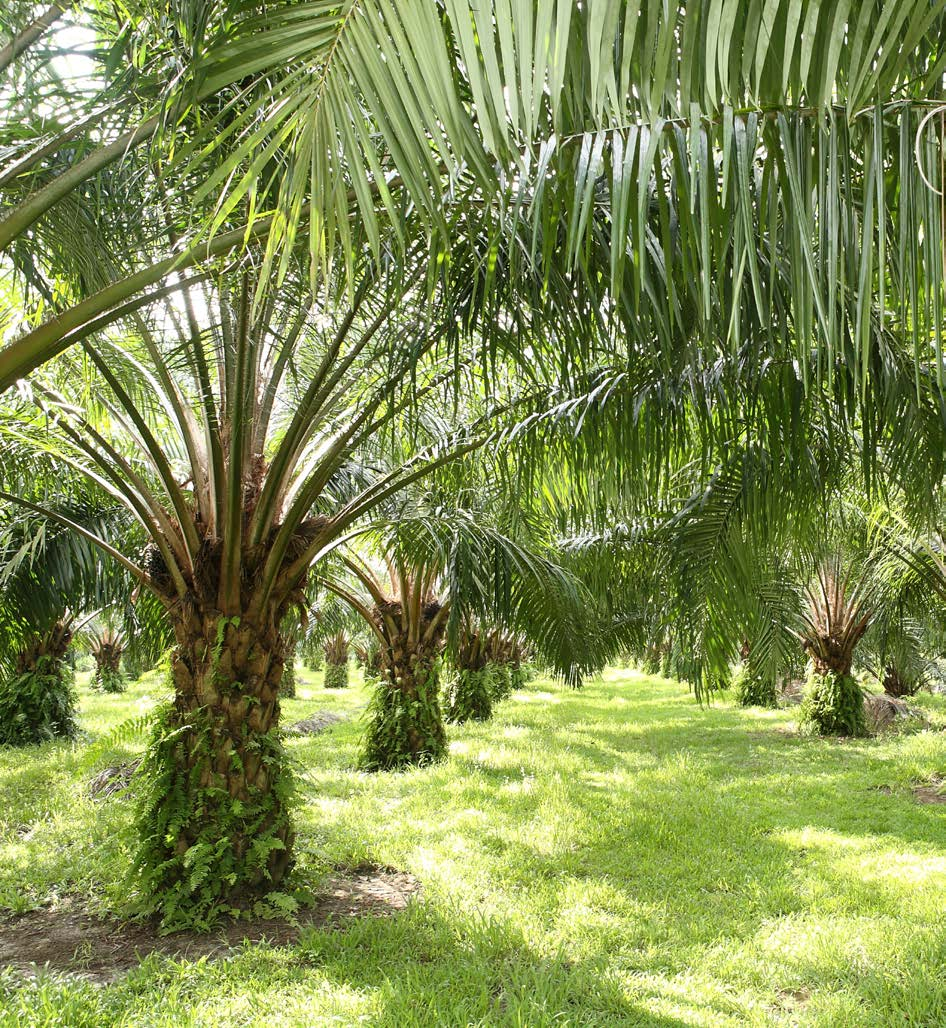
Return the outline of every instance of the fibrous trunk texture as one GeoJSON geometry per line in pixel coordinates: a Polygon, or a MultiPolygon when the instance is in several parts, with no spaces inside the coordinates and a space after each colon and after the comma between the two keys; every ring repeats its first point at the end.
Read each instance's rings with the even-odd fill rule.
{"type": "Polygon", "coordinates": [[[447,702],[447,720],[453,723],[462,723],[469,720],[486,721],[492,716],[492,704],[493,672],[490,667],[485,666],[478,668],[457,668],[450,683],[447,702]]]}
{"type": "Polygon", "coordinates": [[[202,918],[209,922],[226,909],[241,908],[277,887],[290,865],[293,835],[288,808],[293,784],[277,732],[280,687],[287,647],[275,626],[279,620],[272,611],[264,623],[245,617],[225,617],[195,607],[173,618],[177,645],[170,662],[175,698],[157,732],[143,769],[146,787],[139,820],[142,841],[137,862],[143,894],[153,896],[167,926],[202,918]]]}
{"type": "Polygon", "coordinates": [[[328,638],[324,645],[325,668],[324,679],[324,684],[326,688],[334,689],[347,687],[349,683],[349,641],[343,633],[339,633],[328,638]]]}
{"type": "Polygon", "coordinates": [[[73,685],[73,672],[66,660],[66,652],[72,639],[72,631],[68,621],[59,621],[43,635],[36,635],[17,655],[13,674],[0,684],[0,745],[31,745],[57,738],[73,738],[77,733],[77,699],[73,685]]]}
{"type": "Polygon", "coordinates": [[[432,600],[423,604],[418,625],[405,625],[400,602],[393,601],[375,608],[375,617],[386,642],[381,649],[379,678],[369,715],[370,719],[361,766],[368,770],[390,770],[437,761],[445,756],[447,747],[446,734],[439,699],[439,665],[443,634],[440,605],[432,600]]]}
{"type": "Polygon", "coordinates": [[[324,674],[324,686],[328,689],[339,689],[348,687],[349,683],[349,672],[348,661],[341,663],[332,663],[326,662],[324,674]]]}
{"type": "Polygon", "coordinates": [[[800,723],[803,728],[822,735],[863,736],[866,732],[863,692],[852,674],[828,670],[821,670],[815,664],[808,679],[800,712],[800,723]]]}
{"type": "Polygon", "coordinates": [[[296,698],[296,673],[294,655],[291,650],[287,655],[285,659],[282,676],[280,680],[280,696],[284,699],[296,698]]]}

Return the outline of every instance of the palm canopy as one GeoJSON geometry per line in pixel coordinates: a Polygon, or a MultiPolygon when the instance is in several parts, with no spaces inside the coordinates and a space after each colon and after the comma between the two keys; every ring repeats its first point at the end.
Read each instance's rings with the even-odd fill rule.
{"type": "Polygon", "coordinates": [[[439,8],[414,0],[370,3],[285,3],[257,10],[226,2],[218,31],[206,33],[194,80],[213,88],[239,76],[273,76],[272,94],[257,101],[233,127],[233,153],[204,189],[223,196],[221,210],[278,178],[278,207],[286,219],[268,235],[270,256],[296,241],[304,211],[313,263],[329,260],[350,214],[351,196],[375,245],[385,225],[402,228],[405,208],[385,180],[393,175],[431,234],[450,249],[443,211],[454,196],[497,205],[498,231],[521,220],[533,226],[533,242],[522,260],[555,259],[589,271],[611,295],[613,320],[639,343],[664,347],[680,327],[708,347],[737,344],[753,327],[795,344],[807,370],[811,340],[829,356],[840,351],[866,375],[871,293],[912,332],[919,361],[941,337],[940,202],[924,183],[939,167],[937,130],[916,134],[943,80],[945,14],[927,2],[764,3],[758,0],[677,5],[599,0],[587,4],[487,5],[451,0],[439,8]],[[604,269],[589,256],[604,234],[610,241],[604,269]],[[280,159],[264,170],[263,153],[280,159]]]}
{"type": "MultiPolygon", "coordinates": [[[[939,182],[940,126],[935,118],[919,131],[943,84],[945,15],[925,0],[857,0],[799,3],[732,0],[683,5],[595,0],[589,4],[479,5],[453,0],[439,7],[417,0],[342,0],[336,3],[271,3],[260,9],[235,2],[179,10],[173,33],[149,41],[170,81],[159,147],[167,155],[158,194],[187,197],[194,217],[174,225],[175,257],[141,267],[0,353],[0,384],[5,385],[76,338],[88,323],[115,311],[207,252],[227,253],[250,236],[266,239],[266,268],[287,275],[295,245],[306,240],[314,277],[327,275],[337,258],[351,271],[353,210],[377,261],[391,239],[409,248],[420,230],[435,253],[448,260],[457,238],[448,211],[458,204],[478,216],[490,250],[527,229],[529,245],[509,250],[509,271],[568,267],[600,298],[614,334],[667,360],[682,339],[706,362],[750,339],[797,361],[806,388],[842,359],[852,366],[862,396],[873,371],[870,297],[879,299],[880,317],[899,326],[916,366],[932,365],[941,387],[942,283],[942,203],[924,181],[939,182]],[[185,243],[204,231],[205,244],[196,250],[185,243]]],[[[159,33],[141,18],[128,31],[159,33]]]]}
{"type": "Polygon", "coordinates": [[[580,581],[560,565],[549,541],[497,521],[497,511],[484,509],[482,495],[475,502],[431,503],[428,496],[400,502],[385,518],[369,526],[345,549],[338,551],[338,571],[328,566],[318,572],[317,581],[356,608],[384,645],[389,645],[377,613],[391,611],[402,620],[405,633],[415,628],[410,613],[425,604],[435,604],[434,628],[453,647],[465,625],[472,621],[524,635],[550,668],[573,684],[602,666],[606,656],[593,598],[580,581]]]}
{"type": "MultiPolygon", "coordinates": [[[[874,508],[911,511],[915,524],[928,524],[941,503],[942,457],[935,443],[940,427],[932,387],[918,401],[907,371],[890,379],[901,399],[899,422],[882,405],[823,403],[805,395],[792,369],[771,364],[762,389],[725,390],[712,420],[697,420],[679,405],[680,428],[668,434],[676,444],[651,449],[662,456],[644,475],[620,468],[600,468],[589,485],[575,470],[590,464],[599,439],[634,439],[618,412],[607,418],[607,407],[582,409],[577,462],[564,443],[555,450],[559,463],[546,465],[544,487],[560,517],[569,565],[610,609],[616,651],[626,648],[641,655],[652,646],[672,647],[674,672],[693,683],[699,696],[728,679],[731,662],[747,649],[752,667],[772,681],[800,663],[799,641],[818,636],[816,607],[825,565],[843,555],[842,567],[827,578],[850,584],[849,595],[870,581],[870,617],[858,632],[874,625],[896,642],[898,611],[904,612],[903,566],[893,537],[885,542],[871,526],[874,508]],[[785,404],[781,386],[787,379],[797,390],[798,403],[785,404]],[[870,455],[863,447],[872,438],[870,455]]],[[[920,621],[925,617],[912,600],[905,614],[920,621]]],[[[839,365],[836,382],[852,372],[839,365]]],[[[729,375],[722,361],[713,374],[729,375]]]]}
{"type": "Polygon", "coordinates": [[[89,476],[132,513],[152,540],[160,561],[150,570],[111,547],[110,552],[130,573],[172,603],[182,599],[199,582],[201,559],[220,559],[222,575],[214,602],[225,612],[237,606],[247,555],[261,554],[259,602],[278,594],[283,602],[316,556],[398,489],[479,445],[495,431],[495,417],[517,399],[505,365],[510,358],[532,377],[532,389],[541,388],[542,367],[521,364],[531,313],[527,305],[508,304],[491,327],[484,324],[472,351],[457,349],[468,278],[461,289],[441,287],[429,293],[421,268],[406,277],[400,265],[380,275],[367,267],[354,295],[319,302],[298,282],[253,311],[254,268],[222,277],[203,289],[186,291],[184,304],[165,304],[137,317],[125,332],[84,341],[82,355],[31,382],[35,414],[6,429],[89,476]],[[95,385],[79,394],[68,383],[69,369],[95,385]],[[383,448],[395,461],[379,471],[371,456],[383,448]],[[50,414],[56,418],[52,432],[45,430],[50,414]],[[207,547],[223,547],[214,557],[207,547]]]}
{"type": "Polygon", "coordinates": [[[10,505],[0,506],[0,671],[7,675],[13,670],[18,652],[59,622],[113,603],[126,610],[134,583],[85,536],[63,526],[66,520],[82,527],[84,533],[107,539],[127,549],[142,544],[141,536],[120,505],[81,478],[39,460],[23,446],[7,444],[0,483],[3,488],[16,488],[19,495],[42,505],[29,510],[10,505]]]}

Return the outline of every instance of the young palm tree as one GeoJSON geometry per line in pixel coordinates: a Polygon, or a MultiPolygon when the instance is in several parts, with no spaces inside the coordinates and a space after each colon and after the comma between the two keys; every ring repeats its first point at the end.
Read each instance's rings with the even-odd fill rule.
{"type": "Polygon", "coordinates": [[[128,598],[128,578],[83,537],[63,528],[59,521],[66,516],[87,531],[99,533],[121,545],[135,544],[124,514],[99,490],[41,460],[30,459],[27,451],[15,442],[6,449],[0,482],[47,504],[52,516],[24,516],[23,511],[0,507],[0,741],[21,746],[57,737],[73,737],[77,729],[73,669],[66,656],[76,632],[88,621],[76,612],[128,598]]]}
{"type": "Polygon", "coordinates": [[[77,703],[74,687],[74,670],[65,658],[74,634],[75,616],[67,611],[44,630],[33,627],[17,651],[11,667],[7,662],[0,663],[0,744],[23,746],[59,738],[72,739],[78,734],[77,703]]]}
{"type": "Polygon", "coordinates": [[[324,686],[329,689],[348,688],[350,676],[350,658],[352,651],[358,652],[358,640],[365,627],[358,615],[331,593],[319,595],[316,580],[311,580],[309,606],[305,618],[306,626],[305,645],[309,653],[309,666],[314,670],[324,669],[324,686]]]}
{"type": "MultiPolygon", "coordinates": [[[[143,889],[172,921],[187,909],[208,912],[275,888],[290,862],[292,833],[287,806],[289,782],[277,736],[280,684],[290,642],[284,631],[303,604],[308,568],[395,493],[482,444],[493,431],[488,400],[452,402],[454,384],[476,385],[482,374],[478,351],[457,352],[455,324],[463,315],[450,288],[423,284],[423,270],[394,267],[381,279],[369,268],[357,288],[316,303],[303,285],[269,296],[255,309],[256,283],[249,270],[223,276],[213,288],[187,294],[184,306],[167,305],[133,321],[121,338],[100,337],[83,343],[83,357],[95,372],[95,394],[70,397],[67,368],[32,379],[33,421],[22,412],[11,430],[90,478],[133,514],[150,540],[139,560],[65,516],[60,521],[104,550],[164,606],[176,642],[171,667],[175,696],[146,767],[152,787],[141,815],[142,847],[137,861],[143,889]],[[411,449],[411,423],[421,405],[456,411],[456,418],[431,420],[423,442],[411,449]],[[194,874],[194,861],[215,869],[215,875],[194,874]],[[364,463],[384,451],[387,463],[364,463]]],[[[509,343],[497,337],[491,348],[499,360],[509,343]]],[[[468,290],[470,275],[451,268],[468,290]]],[[[43,507],[21,498],[29,510],[43,507]]]]}
{"type": "Polygon", "coordinates": [[[324,682],[325,688],[333,689],[346,688],[349,684],[349,655],[350,641],[346,631],[342,630],[333,633],[326,638],[323,645],[324,663],[324,682]]]}
{"type": "Polygon", "coordinates": [[[802,642],[810,662],[811,670],[801,713],[801,721],[823,734],[863,735],[865,731],[862,692],[852,673],[855,647],[865,634],[874,615],[875,601],[867,582],[844,566],[838,557],[818,565],[814,582],[805,589],[807,604],[802,642]]]}
{"type": "Polygon", "coordinates": [[[364,536],[361,550],[347,549],[341,557],[344,574],[321,573],[320,582],[361,614],[379,642],[379,677],[362,762],[368,770],[386,770],[437,761],[446,754],[446,737],[440,695],[441,659],[446,642],[454,652],[464,625],[475,619],[508,625],[530,636],[547,655],[551,666],[573,683],[600,664],[599,647],[590,613],[594,606],[579,584],[548,557],[499,530],[483,512],[471,506],[434,506],[422,500],[404,508],[364,536]]]}
{"type": "Polygon", "coordinates": [[[87,629],[86,645],[95,663],[94,684],[105,693],[120,693],[124,691],[127,683],[122,667],[122,661],[126,648],[126,638],[124,629],[106,620],[99,622],[93,622],[87,629]]]}

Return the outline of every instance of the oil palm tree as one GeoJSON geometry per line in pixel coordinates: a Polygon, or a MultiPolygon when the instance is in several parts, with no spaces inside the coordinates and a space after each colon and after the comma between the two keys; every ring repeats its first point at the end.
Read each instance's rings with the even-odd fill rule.
{"type": "MultiPolygon", "coordinates": [[[[23,486],[27,494],[44,501],[52,516],[23,516],[23,512],[0,507],[0,741],[21,746],[53,738],[74,736],[77,730],[76,696],[73,687],[73,669],[66,656],[73,639],[90,619],[83,611],[126,599],[131,588],[126,576],[83,537],[63,528],[60,518],[66,518],[123,546],[136,538],[122,512],[102,493],[72,476],[57,473],[43,462],[29,461],[30,481],[23,486]]],[[[21,447],[11,446],[2,478],[7,486],[17,477],[17,459],[25,457],[21,447]]]]}
{"type": "Polygon", "coordinates": [[[875,613],[876,600],[867,577],[845,566],[840,558],[832,557],[819,564],[813,581],[805,587],[806,604],[801,642],[810,662],[810,673],[801,712],[801,722],[824,734],[861,735],[865,733],[862,691],[852,673],[855,648],[866,632],[875,613]]]}
{"type": "MultiPolygon", "coordinates": [[[[407,269],[393,264],[383,276],[368,265],[358,286],[317,301],[303,283],[270,295],[257,309],[255,271],[250,264],[201,291],[190,291],[183,305],[168,304],[130,321],[121,336],[101,335],[82,344],[83,368],[94,369],[94,388],[76,393],[70,365],[59,364],[31,380],[33,415],[22,410],[9,432],[87,476],[135,518],[149,542],[139,559],[64,515],[60,523],[99,546],[164,607],[176,643],[171,665],[175,697],[153,748],[149,774],[153,787],[141,816],[142,848],[137,861],[143,887],[172,921],[186,910],[216,910],[276,888],[291,859],[292,830],[287,805],[289,785],[278,740],[279,688],[289,644],[284,627],[303,604],[307,571],[390,497],[481,445],[496,431],[498,416],[514,401],[513,386],[483,383],[523,352],[529,307],[500,302],[493,325],[476,325],[477,344],[459,348],[457,335],[478,270],[455,267],[431,288],[422,265],[407,269]],[[415,428],[420,408],[449,412],[415,428]],[[197,858],[221,872],[211,877],[192,873],[197,858]]],[[[6,492],[3,499],[49,515],[43,505],[6,492]]]]}
{"type": "Polygon", "coordinates": [[[450,657],[453,672],[446,691],[446,720],[453,723],[463,723],[469,720],[486,721],[492,716],[494,698],[503,688],[497,681],[496,665],[491,659],[488,632],[472,619],[468,619],[458,631],[455,643],[451,648],[450,657]]]}
{"type": "Polygon", "coordinates": [[[97,619],[87,626],[85,636],[85,644],[95,663],[94,682],[97,688],[109,693],[122,693],[126,687],[126,680],[122,665],[122,661],[126,648],[126,636],[123,628],[107,617],[97,619]]]}
{"type": "Polygon", "coordinates": [[[316,581],[310,581],[311,591],[310,604],[306,614],[305,645],[310,653],[318,653],[317,670],[324,667],[324,687],[330,689],[347,688],[349,684],[351,651],[356,649],[359,633],[363,633],[365,627],[355,612],[331,594],[319,593],[316,581]]]}
{"type": "Polygon", "coordinates": [[[446,754],[446,738],[440,692],[441,660],[445,645],[454,652],[463,651],[462,633],[475,620],[510,627],[529,636],[546,656],[551,667],[570,682],[579,683],[583,674],[600,666],[591,599],[568,573],[557,565],[549,552],[543,552],[508,534],[477,503],[442,505],[420,496],[360,535],[359,546],[340,552],[341,570],[319,572],[318,581],[360,614],[378,640],[380,672],[362,762],[368,770],[385,770],[440,760],[446,754]]]}

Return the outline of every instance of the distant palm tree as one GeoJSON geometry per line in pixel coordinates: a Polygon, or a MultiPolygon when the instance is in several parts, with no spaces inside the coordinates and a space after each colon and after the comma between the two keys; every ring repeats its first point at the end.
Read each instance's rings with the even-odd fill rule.
{"type": "Polygon", "coordinates": [[[339,552],[341,567],[336,574],[329,567],[319,573],[318,581],[360,614],[379,645],[379,673],[362,763],[369,770],[385,770],[440,760],[446,754],[446,737],[440,693],[440,663],[445,644],[453,653],[465,652],[463,636],[473,618],[515,629],[530,638],[556,671],[574,683],[603,663],[592,599],[554,560],[554,554],[538,550],[503,532],[484,510],[462,505],[431,505],[423,501],[409,503],[360,537],[359,545],[339,552]]]}
{"type": "Polygon", "coordinates": [[[86,644],[95,664],[94,683],[102,691],[110,693],[119,693],[125,691],[126,681],[122,665],[127,642],[125,633],[122,627],[111,623],[106,619],[94,622],[86,628],[86,644]]]}

